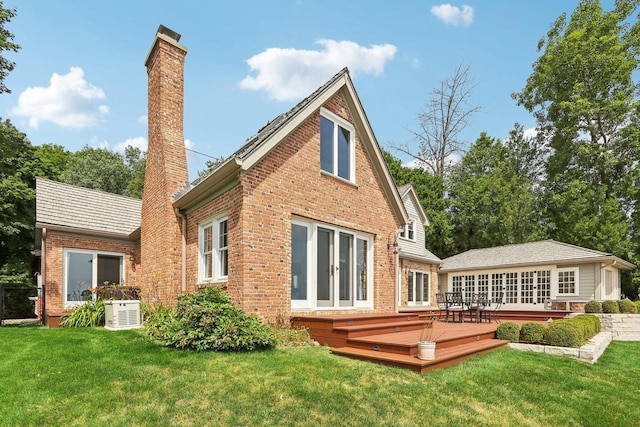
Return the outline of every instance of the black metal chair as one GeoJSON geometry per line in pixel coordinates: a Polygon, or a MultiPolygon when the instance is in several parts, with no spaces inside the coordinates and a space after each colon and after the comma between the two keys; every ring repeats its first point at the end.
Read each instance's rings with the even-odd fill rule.
{"type": "Polygon", "coordinates": [[[480,309],[482,318],[487,319],[490,324],[492,320],[492,313],[496,323],[501,323],[498,317],[498,312],[500,309],[504,296],[504,292],[500,292],[491,300],[489,300],[488,304],[480,309]]]}
{"type": "Polygon", "coordinates": [[[445,297],[445,295],[441,293],[437,293],[436,295],[436,299],[437,305],[439,312],[439,317],[443,317],[442,316],[443,311],[445,314],[445,322],[448,322],[448,314],[447,305],[445,297]]]}
{"type": "MultiPolygon", "coordinates": [[[[455,321],[455,314],[458,313],[458,320],[463,323],[465,315],[468,310],[468,308],[463,299],[462,292],[445,292],[445,298],[447,306],[447,313],[451,311],[453,321],[455,321]]],[[[448,319],[448,313],[447,316],[448,319]]]]}
{"type": "Polygon", "coordinates": [[[475,314],[475,319],[472,317],[471,319],[477,323],[481,323],[481,310],[489,305],[489,301],[487,293],[478,293],[472,295],[471,298],[468,302],[468,309],[471,314],[475,314]]]}

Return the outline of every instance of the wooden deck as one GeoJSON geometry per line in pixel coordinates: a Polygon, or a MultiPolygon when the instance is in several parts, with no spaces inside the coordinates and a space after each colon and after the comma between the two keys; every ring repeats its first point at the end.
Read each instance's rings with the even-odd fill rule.
{"type": "MultiPolygon", "coordinates": [[[[473,323],[469,317],[464,323],[439,321],[436,325],[436,336],[440,335],[436,342],[436,358],[432,361],[417,359],[418,348],[417,344],[423,324],[428,312],[410,312],[410,313],[301,316],[293,318],[293,325],[307,328],[313,338],[321,344],[330,346],[333,354],[370,361],[403,368],[422,373],[435,369],[448,367],[466,359],[506,346],[508,341],[494,339],[498,323],[473,323]]],[[[499,318],[502,322],[513,321],[520,324],[531,321],[542,322],[563,317],[569,312],[546,310],[542,311],[500,311],[499,318]]]]}

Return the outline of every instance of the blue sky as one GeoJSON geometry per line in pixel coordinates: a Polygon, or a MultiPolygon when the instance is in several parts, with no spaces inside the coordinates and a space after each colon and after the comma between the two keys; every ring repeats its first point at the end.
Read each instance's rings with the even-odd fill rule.
{"type": "MultiPolygon", "coordinates": [[[[329,0],[215,1],[114,0],[105,2],[58,0],[54,1],[4,0],[4,7],[17,7],[17,15],[7,26],[23,49],[7,55],[17,66],[5,82],[13,93],[0,95],[0,117],[9,119],[36,145],[55,142],[74,152],[86,145],[121,150],[126,143],[145,148],[146,140],[147,79],[144,61],[160,23],[183,35],[180,42],[188,48],[185,70],[185,138],[190,148],[217,157],[230,155],[269,120],[286,111],[345,66],[349,67],[359,95],[379,143],[386,148],[390,142],[403,143],[412,141],[409,129],[417,130],[416,116],[434,88],[461,64],[469,65],[478,83],[472,102],[483,107],[463,136],[471,143],[484,131],[503,140],[516,121],[528,129],[536,126],[532,117],[512,100],[510,94],[522,89],[537,57],[536,44],[562,12],[572,13],[578,1],[505,0],[452,2],[407,0],[397,1],[337,1],[329,0]]],[[[189,153],[190,176],[194,179],[208,158],[189,153]]],[[[612,9],[612,1],[604,1],[604,9],[612,9]]]]}

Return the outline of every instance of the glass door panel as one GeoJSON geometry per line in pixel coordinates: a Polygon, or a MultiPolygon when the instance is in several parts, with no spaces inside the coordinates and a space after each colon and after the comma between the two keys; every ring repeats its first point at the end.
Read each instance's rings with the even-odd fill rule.
{"type": "Polygon", "coordinates": [[[353,306],[353,236],[349,234],[340,233],[339,238],[339,267],[338,271],[339,281],[340,306],[353,306]]]}
{"type": "Polygon", "coordinates": [[[307,250],[307,227],[294,224],[292,226],[292,255],[291,288],[291,300],[307,300],[307,288],[308,284],[307,277],[307,267],[308,263],[307,250]]]}
{"type": "Polygon", "coordinates": [[[318,228],[317,233],[317,304],[321,307],[329,307],[333,306],[334,282],[334,233],[330,230],[318,228]]]}
{"type": "Polygon", "coordinates": [[[93,254],[89,253],[68,252],[67,271],[66,302],[80,302],[87,301],[92,295],[90,290],[93,286],[93,254]]]}

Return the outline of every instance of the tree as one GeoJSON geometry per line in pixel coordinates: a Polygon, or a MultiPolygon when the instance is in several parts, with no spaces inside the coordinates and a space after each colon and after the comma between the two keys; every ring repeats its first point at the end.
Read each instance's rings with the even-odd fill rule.
{"type": "Polygon", "coordinates": [[[539,215],[536,209],[535,197],[531,181],[525,176],[519,174],[514,166],[517,160],[501,142],[482,133],[459,163],[452,168],[449,177],[449,192],[450,220],[453,225],[453,239],[456,253],[470,249],[497,246],[538,240],[541,234],[539,215]]]}
{"type": "Polygon", "coordinates": [[[15,63],[9,60],[4,57],[4,51],[10,51],[17,52],[21,47],[17,44],[13,43],[14,35],[5,28],[5,24],[9,23],[16,14],[16,8],[4,8],[2,0],[0,2],[0,93],[11,93],[10,89],[6,87],[4,82],[9,73],[14,69],[15,63]]]}
{"type": "Polygon", "coordinates": [[[133,177],[133,173],[130,167],[125,164],[123,156],[107,149],[99,148],[93,148],[86,146],[83,149],[73,154],[69,160],[67,168],[60,176],[60,180],[67,183],[93,189],[97,189],[112,193],[125,195],[129,184],[133,177]]]}
{"type": "Polygon", "coordinates": [[[451,164],[451,157],[462,152],[466,144],[461,135],[471,122],[473,115],[482,110],[480,106],[472,104],[471,99],[477,84],[475,79],[470,73],[470,66],[459,65],[452,76],[441,81],[439,87],[434,88],[422,111],[418,115],[419,131],[410,131],[418,145],[417,151],[408,144],[392,144],[392,148],[408,155],[423,165],[435,175],[443,175],[451,164]]]}
{"type": "Polygon", "coordinates": [[[26,285],[31,283],[30,276],[31,267],[30,262],[31,256],[30,252],[33,248],[34,243],[33,228],[35,220],[35,180],[36,158],[33,147],[25,135],[18,130],[7,120],[0,123],[0,173],[0,283],[26,285]]]}
{"type": "Polygon", "coordinates": [[[567,20],[566,14],[560,15],[537,47],[544,52],[534,64],[533,71],[522,91],[512,95],[518,103],[535,115],[539,136],[548,142],[551,152],[546,170],[545,194],[548,220],[553,238],[575,244],[603,250],[636,262],[640,246],[637,241],[634,249],[632,236],[639,231],[638,196],[634,189],[639,182],[640,149],[639,126],[640,120],[640,85],[632,79],[640,64],[640,22],[633,16],[637,11],[640,0],[617,0],[614,10],[604,12],[598,0],[582,0],[567,20]]]}
{"type": "Polygon", "coordinates": [[[59,181],[62,173],[67,169],[69,161],[72,156],[72,153],[66,150],[63,146],[55,144],[44,144],[35,148],[35,154],[38,159],[38,164],[39,168],[36,172],[37,176],[54,180],[59,181]]]}
{"type": "Polygon", "coordinates": [[[394,157],[388,152],[383,149],[383,156],[397,185],[412,184],[431,225],[425,229],[425,242],[427,249],[442,258],[453,254],[452,250],[453,242],[451,236],[451,227],[446,207],[444,177],[440,175],[433,175],[421,168],[414,168],[403,166],[400,160],[394,157]]]}
{"type": "Polygon", "coordinates": [[[126,164],[132,172],[131,178],[125,190],[125,195],[135,198],[142,198],[144,187],[144,183],[146,164],[146,152],[141,151],[140,149],[132,146],[126,146],[124,158],[126,164]]]}

